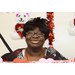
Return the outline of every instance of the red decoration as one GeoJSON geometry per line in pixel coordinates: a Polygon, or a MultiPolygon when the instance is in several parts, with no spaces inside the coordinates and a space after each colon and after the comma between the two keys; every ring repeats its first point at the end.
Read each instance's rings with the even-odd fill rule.
{"type": "Polygon", "coordinates": [[[22,32],[23,32],[23,28],[24,24],[19,24],[17,23],[15,27],[16,32],[18,33],[22,40],[23,37],[22,32]]]}
{"type": "Polygon", "coordinates": [[[19,58],[15,58],[13,61],[13,63],[28,63],[28,60],[24,59],[22,60],[19,58]]]}
{"type": "Polygon", "coordinates": [[[54,41],[54,35],[53,31],[54,27],[54,22],[53,24],[54,18],[53,20],[54,16],[54,12],[47,12],[47,16],[49,28],[50,28],[49,39],[48,38],[50,47],[54,47],[53,46],[52,42],[54,41]]]}
{"type": "Polygon", "coordinates": [[[75,18],[74,20],[74,27],[75,25],[75,18]]]}

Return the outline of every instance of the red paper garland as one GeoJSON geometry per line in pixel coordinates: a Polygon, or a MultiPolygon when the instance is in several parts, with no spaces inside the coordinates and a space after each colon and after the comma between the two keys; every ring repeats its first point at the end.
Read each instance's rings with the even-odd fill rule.
{"type": "Polygon", "coordinates": [[[48,38],[50,47],[54,47],[53,46],[52,42],[54,41],[54,35],[53,31],[54,27],[54,22],[53,24],[54,18],[53,20],[54,16],[54,12],[47,12],[47,16],[49,28],[50,28],[49,39],[48,38]]]}

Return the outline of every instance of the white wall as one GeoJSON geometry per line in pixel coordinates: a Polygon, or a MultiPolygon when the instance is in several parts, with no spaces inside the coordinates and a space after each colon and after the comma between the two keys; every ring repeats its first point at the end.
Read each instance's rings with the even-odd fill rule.
{"type": "MultiPolygon", "coordinates": [[[[71,21],[74,17],[74,13],[72,12],[55,12],[54,15],[54,21],[55,27],[54,31],[55,35],[55,41],[53,43],[55,49],[57,50],[63,55],[69,59],[74,59],[75,55],[74,52],[75,54],[75,46],[73,45],[75,45],[74,41],[75,41],[74,37],[75,39],[75,36],[70,36],[67,31],[67,29],[69,26],[70,19],[71,21]]],[[[11,13],[13,12],[8,13],[5,12],[1,13],[0,14],[0,32],[3,36],[13,51],[18,48],[22,48],[26,47],[26,44],[23,38],[23,40],[16,40],[16,41],[11,39],[10,36],[10,32],[13,27],[16,23],[15,16],[16,13],[11,13]]],[[[0,38],[0,56],[1,56],[6,53],[9,52],[7,48],[5,46],[1,40],[0,38]]],[[[38,17],[36,16],[44,17],[45,19],[46,15],[46,12],[29,12],[32,18],[33,17],[38,17]]],[[[48,47],[49,45],[48,44],[48,40],[47,40],[44,46],[48,47]]]]}
{"type": "Polygon", "coordinates": [[[54,29],[55,35],[55,42],[53,42],[55,49],[57,49],[61,54],[62,52],[62,56],[63,55],[70,59],[74,59],[75,55],[75,36],[70,36],[68,33],[67,28],[69,27],[69,23],[74,17],[74,12],[55,12],[54,14],[55,22],[54,20],[55,24],[55,31],[54,29]]]}

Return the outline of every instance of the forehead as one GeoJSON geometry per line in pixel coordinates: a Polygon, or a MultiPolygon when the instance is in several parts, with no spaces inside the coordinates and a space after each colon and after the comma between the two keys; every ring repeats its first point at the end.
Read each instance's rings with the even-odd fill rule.
{"type": "Polygon", "coordinates": [[[39,31],[41,30],[37,27],[33,30],[39,30],[39,31]]]}

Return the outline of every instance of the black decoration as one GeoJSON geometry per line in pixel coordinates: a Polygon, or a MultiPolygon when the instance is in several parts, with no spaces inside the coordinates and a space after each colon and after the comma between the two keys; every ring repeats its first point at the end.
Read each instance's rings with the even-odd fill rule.
{"type": "Polygon", "coordinates": [[[6,47],[9,51],[10,53],[14,52],[12,50],[7,43],[1,34],[0,32],[0,37],[2,41],[6,47]]]}

